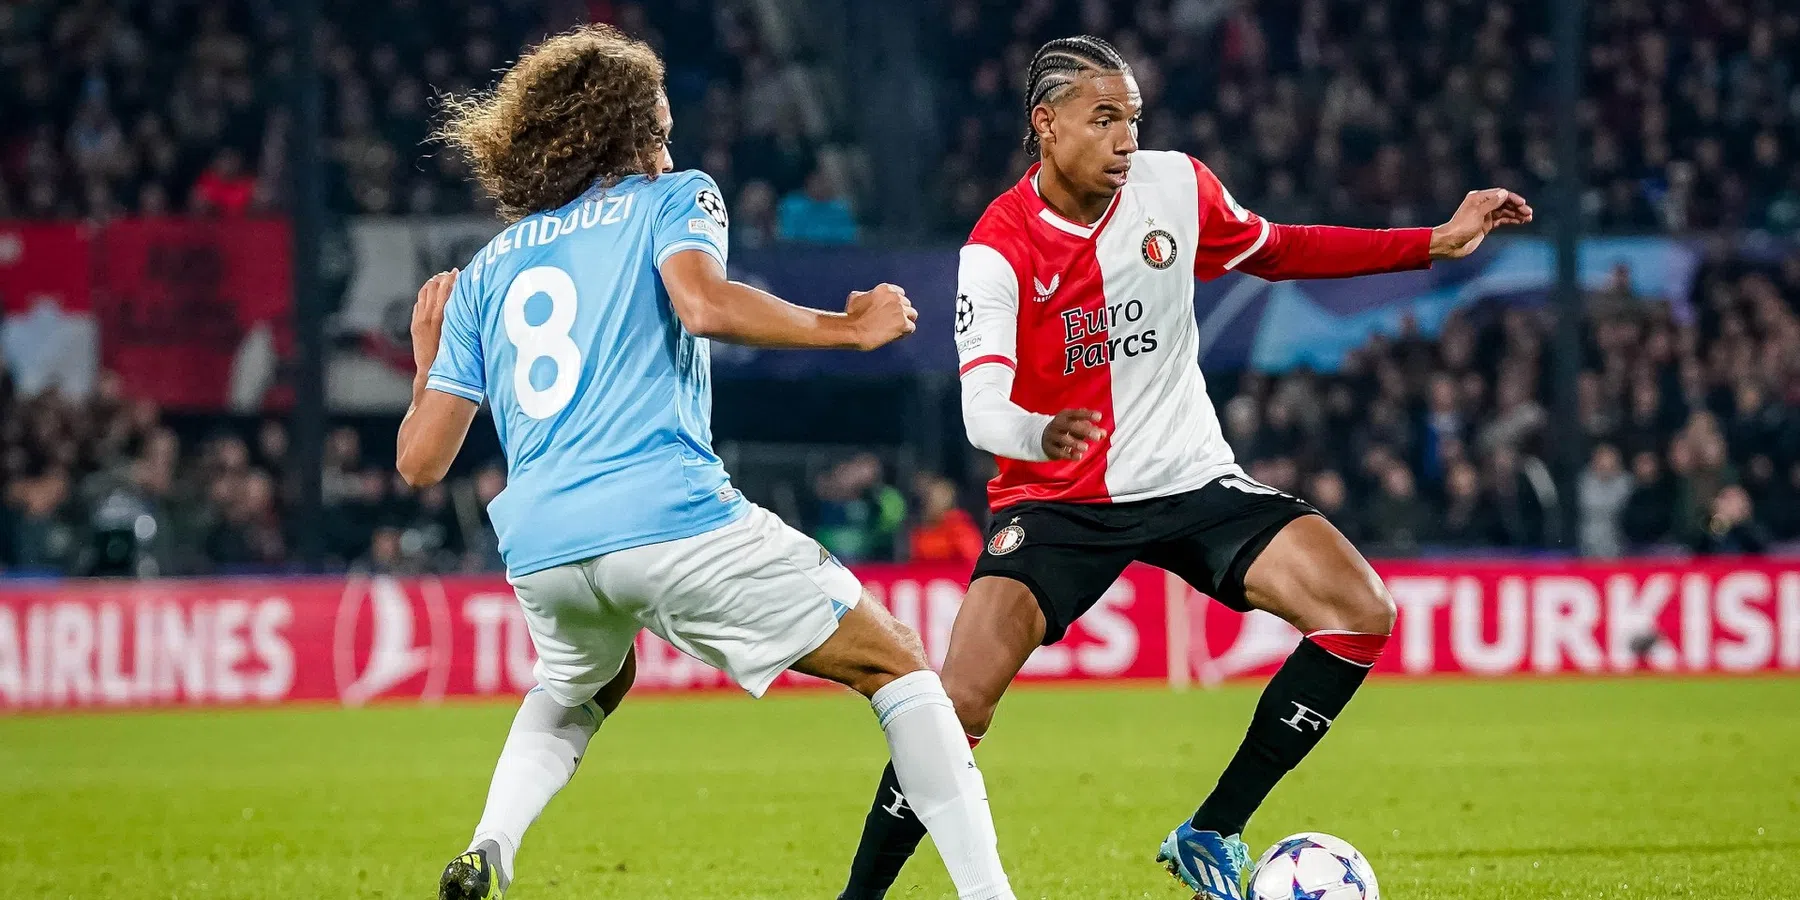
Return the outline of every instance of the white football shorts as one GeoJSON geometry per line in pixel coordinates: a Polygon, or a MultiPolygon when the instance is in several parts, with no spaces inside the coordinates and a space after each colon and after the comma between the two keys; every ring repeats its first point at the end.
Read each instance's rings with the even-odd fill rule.
{"type": "Polygon", "coordinates": [[[626,549],[511,579],[538,655],[535,673],[539,684],[565,707],[582,706],[619,673],[640,629],[646,628],[686,654],[724,671],[752,696],[760,697],[783,671],[820,646],[835,632],[839,619],[858,603],[863,593],[858,579],[816,542],[753,503],[747,514],[728,525],[696,536],[626,549]]]}

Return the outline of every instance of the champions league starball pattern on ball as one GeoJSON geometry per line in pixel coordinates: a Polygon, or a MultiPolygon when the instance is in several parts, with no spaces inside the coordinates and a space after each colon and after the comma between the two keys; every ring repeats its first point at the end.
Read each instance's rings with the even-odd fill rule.
{"type": "Polygon", "coordinates": [[[1300,833],[1279,841],[1258,860],[1252,874],[1248,900],[1379,900],[1380,894],[1375,876],[1366,859],[1346,841],[1324,833],[1300,833]]]}

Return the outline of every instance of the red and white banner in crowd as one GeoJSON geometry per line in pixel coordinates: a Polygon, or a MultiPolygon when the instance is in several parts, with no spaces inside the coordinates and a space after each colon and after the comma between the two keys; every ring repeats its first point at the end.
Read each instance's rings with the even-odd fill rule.
{"type": "Polygon", "coordinates": [[[327,401],[333,412],[403,413],[410,402],[414,366],[410,345],[410,317],[420,285],[435,273],[464,265],[496,235],[502,225],[491,217],[360,217],[349,220],[344,231],[350,257],[350,278],[334,321],[337,331],[327,365],[327,401]]]}
{"type": "Polygon", "coordinates": [[[200,220],[157,218],[118,220],[97,228],[85,224],[0,222],[0,349],[27,396],[51,386],[78,397],[89,393],[102,366],[122,376],[131,395],[183,410],[255,412],[288,400],[277,384],[280,358],[290,351],[292,307],[290,233],[286,221],[275,219],[200,220]]]}
{"type": "Polygon", "coordinates": [[[0,313],[7,317],[20,316],[46,301],[65,312],[84,312],[90,308],[92,228],[84,224],[0,221],[0,313]]]}
{"type": "Polygon", "coordinates": [[[284,219],[198,220],[172,219],[126,219],[109,224],[100,235],[94,262],[93,307],[101,328],[103,365],[121,376],[133,394],[178,409],[254,412],[286,400],[274,392],[279,360],[291,347],[292,276],[290,230],[284,219]]]}
{"type": "Polygon", "coordinates": [[[53,387],[67,396],[82,397],[91,393],[98,372],[99,336],[91,305],[93,229],[84,224],[16,222],[0,222],[0,360],[12,374],[18,392],[29,397],[53,387]]]}
{"type": "MultiPolygon", "coordinates": [[[[211,705],[322,701],[354,705],[375,701],[434,701],[447,697],[516,695],[532,685],[533,650],[509,588],[503,579],[349,577],[0,584],[0,710],[122,706],[211,705]]],[[[1400,610],[1397,631],[1377,669],[1403,675],[1800,671],[1800,566],[1746,560],[1687,563],[1556,564],[1514,563],[1401,563],[1381,565],[1400,610]]],[[[1130,570],[1060,644],[1037,651],[1021,677],[1041,681],[1099,681],[1128,678],[1208,681],[1273,672],[1299,637],[1272,616],[1232,614],[1151,568],[1130,570]]],[[[919,631],[935,664],[942,658],[967,575],[962,567],[876,566],[858,570],[873,595],[919,631]]],[[[726,677],[646,634],[639,640],[637,690],[672,691],[728,688],[726,677]]]]}

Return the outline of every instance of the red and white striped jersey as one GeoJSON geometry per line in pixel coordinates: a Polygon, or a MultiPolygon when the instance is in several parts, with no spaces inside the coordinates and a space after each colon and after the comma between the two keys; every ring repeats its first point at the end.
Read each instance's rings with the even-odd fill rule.
{"type": "Polygon", "coordinates": [[[1237,268],[1265,277],[1329,277],[1428,266],[1429,228],[1382,231],[1274,225],[1241,207],[1205,165],[1181,152],[1141,150],[1132,156],[1130,174],[1103,216],[1090,227],[1067,220],[1047,206],[1036,189],[1037,165],[987,208],[961,252],[955,331],[962,375],[991,364],[1014,368],[1011,402],[1031,413],[1054,414],[1071,407],[1097,410],[1108,436],[1079,460],[1039,462],[999,458],[999,475],[990,485],[990,504],[995,510],[1027,500],[1098,503],[1140,500],[1192,491],[1225,474],[1241,473],[1225,440],[1198,365],[1198,330],[1194,309],[1195,278],[1211,279],[1237,268]]]}

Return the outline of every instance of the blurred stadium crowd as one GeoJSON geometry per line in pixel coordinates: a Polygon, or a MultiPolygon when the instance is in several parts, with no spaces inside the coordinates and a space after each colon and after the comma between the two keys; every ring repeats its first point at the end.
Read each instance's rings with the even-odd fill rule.
{"type": "MultiPolygon", "coordinates": [[[[1312,501],[1372,554],[1399,556],[1438,552],[1571,550],[1602,557],[1631,552],[1757,552],[1800,535],[1800,253],[1775,270],[1713,267],[1702,280],[1703,302],[1690,322],[1674,319],[1667,304],[1633,298],[1623,272],[1613,288],[1590,296],[1578,423],[1555,423],[1548,412],[1548,316],[1515,307],[1479,307],[1450,321],[1436,340],[1410,332],[1369,342],[1336,375],[1243,373],[1235,386],[1216,384],[1226,435],[1254,478],[1312,501]],[[1549,442],[1568,438],[1574,428],[1594,447],[1578,487],[1579,534],[1562,534],[1559,497],[1546,464],[1549,442]]],[[[191,572],[281,570],[292,557],[294,487],[286,429],[275,420],[201,431],[185,442],[150,403],[129,400],[117,379],[105,378],[89,402],[69,403],[53,392],[23,399],[0,377],[0,567],[39,572],[191,572]]],[[[505,485],[504,470],[492,465],[423,492],[406,488],[379,453],[365,453],[358,430],[342,426],[328,435],[324,484],[333,565],[377,572],[482,571],[499,566],[485,504],[505,485]]],[[[981,488],[927,472],[901,480],[872,453],[851,455],[820,473],[792,510],[821,542],[848,560],[970,560],[980,551],[981,488]]]]}
{"type": "MultiPolygon", "coordinates": [[[[739,246],[759,246],[782,236],[832,243],[856,241],[857,228],[841,186],[847,177],[814,69],[795,61],[784,19],[766,3],[681,0],[635,3],[498,0],[394,0],[377,4],[323,0],[325,24],[314,34],[323,71],[329,208],[340,214],[432,214],[486,211],[457,157],[425,148],[440,94],[478,90],[524,44],[561,25],[590,18],[611,21],[655,44],[669,60],[669,92],[683,120],[704,125],[677,137],[685,163],[710,170],[734,197],[739,246]]],[[[196,2],[189,0],[8,0],[0,12],[0,217],[101,219],[122,214],[192,213],[231,216],[279,210],[283,206],[285,142],[291,127],[286,77],[291,70],[291,11],[276,0],[196,2]]]]}
{"type": "MultiPolygon", "coordinates": [[[[1273,220],[1374,226],[1418,224],[1445,216],[1470,186],[1504,185],[1534,197],[1555,177],[1548,85],[1554,49],[1548,34],[1549,3],[1497,0],[1374,0],[1355,4],[1316,0],[1176,0],[1141,3],[947,0],[937,58],[959,101],[941,105],[949,136],[939,203],[950,231],[962,231],[1024,168],[1018,82],[1035,48],[1050,37],[1077,32],[1109,35],[1136,70],[1146,106],[1141,142],[1148,147],[1183,149],[1207,161],[1240,200],[1273,220]]],[[[1588,184],[1584,206],[1592,225],[1613,231],[1759,226],[1791,233],[1800,223],[1800,169],[1794,165],[1800,118],[1800,8],[1774,0],[1592,0],[1582,110],[1588,184]]]]}
{"type": "MultiPolygon", "coordinates": [[[[1743,553],[1800,537],[1800,254],[1775,267],[1709,262],[1685,314],[1630,295],[1628,272],[1589,299],[1579,423],[1550,420],[1546,317],[1524,308],[1475,307],[1430,339],[1411,331],[1364,346],[1341,373],[1214,378],[1227,435],[1254,477],[1312,500],[1375,554],[1576,547],[1595,556],[1659,547],[1743,553]],[[1558,497],[1545,464],[1547,443],[1578,429],[1594,446],[1576,498],[1558,497]],[[1578,534],[1562,534],[1560,509],[1579,507],[1578,534]]],[[[1032,50],[1049,37],[1081,31],[1109,35],[1134,64],[1147,104],[1143,144],[1184,149],[1206,160],[1245,203],[1273,219],[1381,226],[1441,218],[1471,185],[1506,184],[1531,196],[1555,175],[1548,114],[1548,4],[1493,0],[1142,0],[924,0],[941,141],[931,194],[935,236],[953,242],[1024,167],[1018,83],[1032,50]]],[[[565,21],[607,19],[649,40],[667,56],[678,161],[710,171],[732,199],[734,247],[780,242],[855,243],[873,219],[857,198],[869,164],[846,122],[844,92],[795,26],[804,1],[323,0],[329,24],[316,33],[326,75],[329,206],[336,215],[482,212],[455,158],[422,149],[438,92],[475,89],[524,42],[565,21]]],[[[235,216],[282,210],[291,24],[278,0],[0,0],[0,218],[57,219],[172,214],[235,216]]],[[[1583,113],[1589,223],[1607,231],[1685,232],[1751,228],[1789,235],[1800,228],[1800,7],[1774,0],[1592,0],[1583,113]]],[[[19,396],[0,370],[0,568],[16,572],[171,573],[283,569],[293,557],[295,476],[280,422],[178,423],[107,377],[88,401],[19,396]]],[[[491,570],[499,564],[482,508],[505,481],[495,466],[422,493],[408,490],[352,428],[329,434],[325,478],[333,565],[390,572],[491,570]]],[[[845,458],[810,483],[795,508],[815,535],[847,559],[969,559],[980,549],[980,484],[889,470],[867,455],[845,458]]]]}
{"type": "MultiPolygon", "coordinates": [[[[940,234],[959,239],[983,208],[1024,169],[1019,83],[1032,51],[1047,38],[1079,31],[1110,36],[1134,65],[1145,96],[1144,145],[1187,150],[1208,161],[1240,199],[1276,221],[1411,225],[1445,215],[1471,185],[1504,184],[1532,196],[1555,175],[1546,86],[1552,54],[1545,4],[1498,0],[1262,0],[1022,0],[920,0],[934,31],[927,43],[943,145],[933,205],[940,234]]],[[[345,213],[439,213],[481,209],[454,157],[418,151],[430,128],[434,93],[472,90],[531,36],[584,17],[612,21],[652,42],[670,59],[669,90],[684,132],[675,139],[679,161],[708,170],[727,188],[742,247],[783,239],[837,244],[857,241],[861,155],[851,147],[844,92],[802,39],[804,2],[400,0],[372,5],[325,0],[328,25],[317,32],[325,68],[332,209],[345,213]]],[[[287,128],[283,76],[291,65],[288,11],[275,0],[13,0],[0,6],[0,215],[42,218],[184,211],[230,213],[279,208],[287,128]]],[[[1590,222],[1609,231],[1755,227],[1790,233],[1800,226],[1800,58],[1800,9],[1777,0],[1593,0],[1583,110],[1590,222]]]]}

